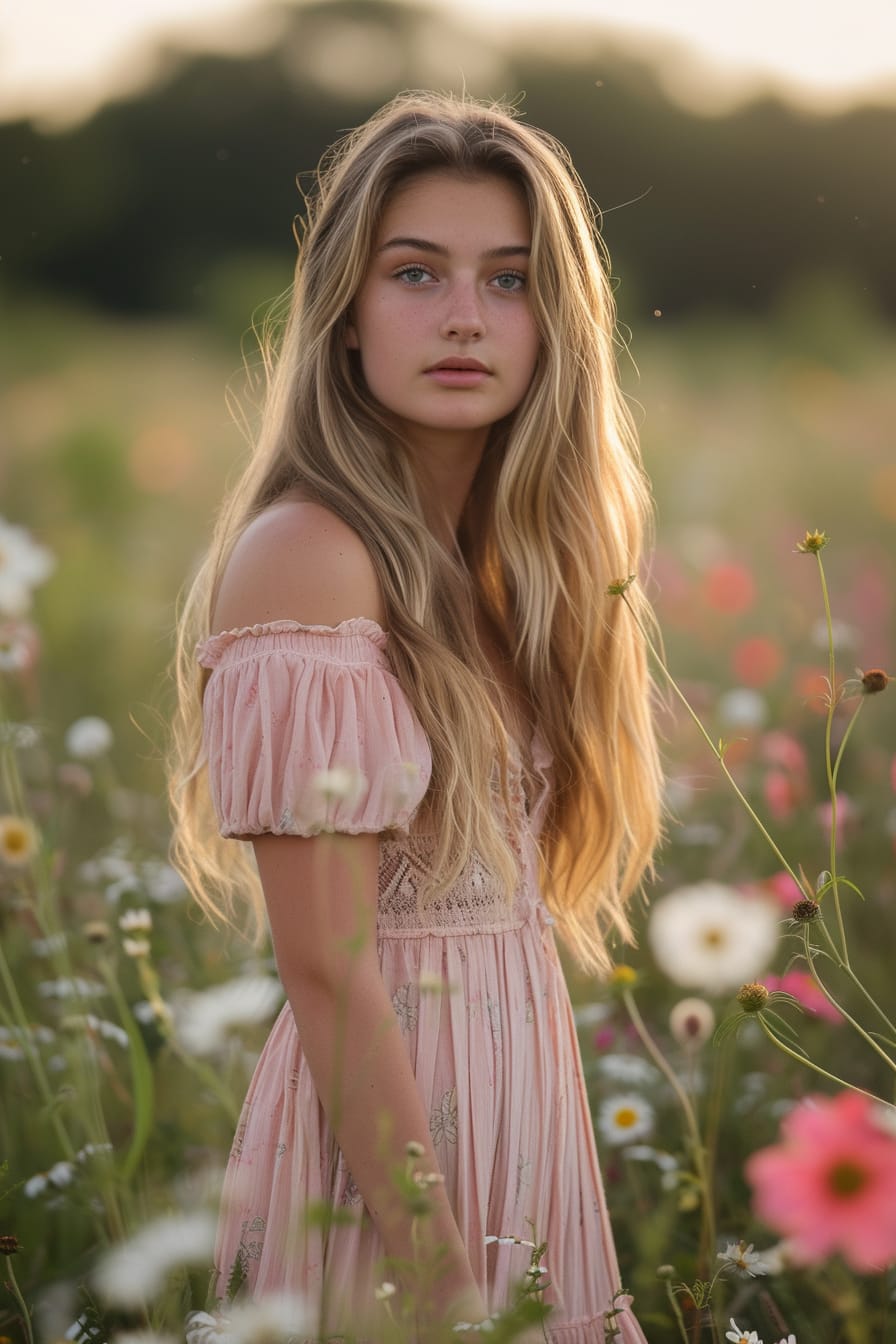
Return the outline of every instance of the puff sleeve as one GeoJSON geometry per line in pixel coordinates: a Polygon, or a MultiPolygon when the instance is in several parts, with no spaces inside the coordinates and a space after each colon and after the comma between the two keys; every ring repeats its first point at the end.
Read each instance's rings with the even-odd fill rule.
{"type": "Polygon", "coordinates": [[[332,628],[280,621],[212,635],[197,646],[196,658],[210,673],[203,698],[203,743],[212,800],[223,837],[242,837],[264,833],[311,836],[325,829],[354,834],[394,828],[404,830],[427,789],[431,770],[429,742],[388,664],[386,632],[373,621],[357,617],[332,628]]]}

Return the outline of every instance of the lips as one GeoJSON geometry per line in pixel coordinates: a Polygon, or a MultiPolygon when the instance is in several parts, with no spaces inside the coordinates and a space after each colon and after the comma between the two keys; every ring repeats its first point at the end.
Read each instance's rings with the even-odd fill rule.
{"type": "Polygon", "coordinates": [[[446,370],[476,372],[488,374],[492,371],[484,364],[474,358],[455,357],[449,357],[430,366],[424,371],[428,373],[446,370]]]}

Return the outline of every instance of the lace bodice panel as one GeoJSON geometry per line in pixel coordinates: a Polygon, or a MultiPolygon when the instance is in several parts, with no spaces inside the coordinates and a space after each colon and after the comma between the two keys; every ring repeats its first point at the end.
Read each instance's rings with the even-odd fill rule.
{"type": "Polygon", "coordinates": [[[540,752],[533,752],[537,781],[532,799],[527,798],[519,756],[512,748],[509,776],[510,812],[505,830],[520,866],[519,881],[511,899],[477,852],[473,852],[453,886],[419,909],[417,891],[431,867],[436,845],[436,835],[413,821],[407,833],[386,833],[380,840],[378,931],[380,936],[414,936],[502,932],[517,928],[531,918],[538,907],[545,910],[537,889],[537,829],[546,800],[548,763],[540,752]]]}

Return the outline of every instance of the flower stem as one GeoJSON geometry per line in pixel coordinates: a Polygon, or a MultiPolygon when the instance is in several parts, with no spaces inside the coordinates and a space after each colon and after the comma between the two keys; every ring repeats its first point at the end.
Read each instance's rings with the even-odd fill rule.
{"type": "Polygon", "coordinates": [[[866,1042],[884,1061],[890,1069],[896,1072],[896,1063],[877,1041],[837,1002],[821,978],[815,964],[814,950],[810,941],[808,926],[803,929],[804,948],[808,964],[814,980],[825,996],[831,1004],[866,1042]]]}
{"type": "Polygon", "coordinates": [[[835,942],[822,919],[814,921],[820,929],[837,964],[847,975],[851,981],[864,996],[889,1030],[896,1038],[896,1025],[890,1019],[871,994],[867,988],[850,966],[843,961],[835,942]]]}
{"type": "Polygon", "coordinates": [[[622,598],[631,613],[645,640],[647,647],[670,687],[674,692],[707,744],[738,799],[774,853],[782,867],[792,878],[799,890],[804,890],[804,884],[784,855],[736,782],[725,763],[724,754],[712,739],[668,668],[646,629],[623,593],[622,598]]]}
{"type": "Polygon", "coordinates": [[[761,1028],[770,1041],[780,1050],[794,1060],[836,1084],[864,1095],[877,1102],[882,1102],[881,1098],[827,1071],[806,1056],[800,1054],[793,1050],[782,1041],[771,1028],[765,1019],[764,1013],[756,1013],[761,1028]]]}
{"type": "Polygon", "coordinates": [[[49,1118],[66,1159],[72,1162],[75,1158],[75,1148],[58,1113],[57,1101],[50,1084],[38,1051],[31,1037],[30,1025],[1,945],[0,946],[0,977],[12,1008],[13,1016],[19,1027],[23,1049],[28,1057],[32,1072],[46,1107],[49,1118]]]}
{"type": "Polygon", "coordinates": [[[838,698],[835,692],[836,669],[831,608],[823,562],[819,550],[816,554],[825,615],[828,650],[828,668],[829,694],[825,728],[825,763],[831,806],[829,867],[831,875],[831,889],[833,897],[844,964],[849,965],[848,947],[840,900],[837,867],[836,839],[837,835],[837,803],[836,780],[843,743],[835,767],[832,761],[832,748],[831,744],[833,719],[838,698]]]}
{"type": "Polygon", "coordinates": [[[7,1258],[6,1268],[9,1278],[9,1288],[20,1309],[27,1344],[34,1344],[34,1335],[29,1311],[27,1305],[17,1282],[12,1263],[11,1258],[7,1258]]]}
{"type": "Polygon", "coordinates": [[[680,1332],[684,1344],[690,1344],[683,1315],[677,1299],[677,1295],[672,1286],[671,1281],[666,1280],[666,1292],[680,1332]]]}
{"type": "Polygon", "coordinates": [[[703,1230],[707,1256],[715,1245],[715,1226],[711,1176],[695,1110],[691,1101],[675,1073],[647,1029],[631,991],[624,988],[622,998],[635,1030],[651,1058],[670,1084],[683,1110],[694,1154],[694,1160],[701,1189],[703,1216],[703,1230]]]}

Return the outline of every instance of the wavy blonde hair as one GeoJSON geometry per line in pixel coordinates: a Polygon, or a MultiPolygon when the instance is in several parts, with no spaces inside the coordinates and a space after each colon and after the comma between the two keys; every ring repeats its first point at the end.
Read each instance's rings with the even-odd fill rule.
{"type": "Polygon", "coordinates": [[[434,770],[427,799],[437,839],[427,900],[457,877],[475,848],[513,897],[519,866],[494,803],[495,742],[506,782],[507,742],[491,666],[470,638],[474,610],[481,610],[521,686],[554,758],[554,783],[541,839],[542,890],[569,951],[585,971],[607,968],[606,934],[612,928],[631,941],[626,904],[651,864],[660,829],[660,773],[641,623],[652,620],[637,586],[626,595],[638,620],[607,592],[608,583],[638,571],[652,510],[633,423],[616,378],[615,308],[588,196],[563,147],[549,135],[521,123],[510,107],[429,93],[400,95],[324,156],[302,234],[291,306],[276,358],[267,352],[268,388],[260,432],[250,461],[221,513],[214,540],[181,613],[175,669],[179,695],[170,756],[174,861],[206,912],[243,925],[238,911],[254,910],[256,934],[263,928],[261,892],[248,847],[221,840],[211,810],[202,751],[201,704],[204,676],[193,655],[196,641],[208,634],[217,585],[236,538],[258,514],[292,487],[335,512],[361,536],[376,567],[386,606],[390,662],[431,743],[434,770]],[[414,175],[439,168],[474,177],[495,174],[518,185],[528,204],[532,230],[529,298],[542,343],[534,379],[516,413],[493,427],[451,553],[436,538],[407,446],[369,394],[345,339],[347,315],[365,274],[384,207],[398,187],[414,175]]]}

